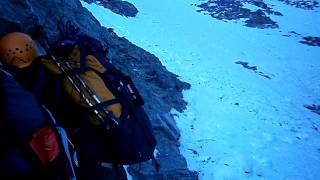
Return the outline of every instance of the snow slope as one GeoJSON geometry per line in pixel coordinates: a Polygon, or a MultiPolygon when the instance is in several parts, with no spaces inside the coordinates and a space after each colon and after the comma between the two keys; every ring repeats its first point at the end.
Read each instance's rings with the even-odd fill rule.
{"type": "Polygon", "coordinates": [[[180,76],[183,81],[190,82],[192,89],[184,92],[185,99],[189,104],[186,111],[182,114],[173,111],[182,134],[181,141],[181,151],[187,159],[189,168],[199,172],[200,179],[297,179],[320,179],[320,116],[303,107],[304,104],[320,104],[320,85],[320,48],[309,46],[299,43],[300,37],[296,36],[287,37],[281,36],[293,30],[304,35],[320,36],[320,14],[319,9],[314,11],[301,10],[284,4],[278,1],[270,0],[265,3],[274,5],[273,9],[281,12],[285,15],[271,17],[279,23],[280,29],[257,29],[245,27],[239,22],[223,22],[197,12],[196,7],[189,4],[200,2],[193,0],[186,0],[136,1],[130,0],[139,10],[138,16],[134,18],[126,18],[115,14],[99,6],[82,2],[104,26],[113,28],[118,35],[124,36],[135,44],[156,55],[169,70],[180,76]],[[257,72],[241,67],[236,61],[243,61],[248,62],[250,66],[257,66],[257,72]],[[260,71],[272,79],[258,75],[260,71]]]}

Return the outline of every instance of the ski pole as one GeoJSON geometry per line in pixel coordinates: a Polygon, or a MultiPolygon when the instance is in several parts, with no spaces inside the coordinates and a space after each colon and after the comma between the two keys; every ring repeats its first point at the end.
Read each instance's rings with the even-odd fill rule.
{"type": "MultiPolygon", "coordinates": [[[[97,105],[102,103],[101,101],[98,97],[93,91],[77,73],[74,73],[72,74],[76,79],[84,88],[91,96],[97,105]]],[[[111,120],[113,124],[118,125],[119,123],[114,116],[112,112],[106,109],[106,107],[102,107],[103,112],[105,113],[107,117],[111,120]]],[[[69,70],[71,70],[73,69],[69,62],[68,61],[64,61],[65,64],[69,70]]]]}
{"type": "MultiPolygon", "coordinates": [[[[89,107],[92,108],[94,107],[94,104],[87,98],[85,94],[82,93],[81,89],[75,81],[69,74],[70,71],[66,70],[53,53],[49,50],[49,46],[47,42],[47,41],[42,38],[39,42],[44,48],[46,52],[50,57],[54,63],[61,71],[67,75],[67,79],[72,85],[79,94],[81,98],[83,98],[89,107]]],[[[103,115],[101,115],[99,111],[95,109],[93,109],[93,111],[96,117],[104,124],[107,129],[111,129],[111,125],[105,121],[105,119],[103,115]]],[[[110,118],[111,116],[109,111],[108,115],[106,112],[106,114],[110,121],[116,125],[118,125],[118,122],[114,119],[116,118],[110,118]]],[[[85,87],[84,89],[86,89],[85,87]]]]}

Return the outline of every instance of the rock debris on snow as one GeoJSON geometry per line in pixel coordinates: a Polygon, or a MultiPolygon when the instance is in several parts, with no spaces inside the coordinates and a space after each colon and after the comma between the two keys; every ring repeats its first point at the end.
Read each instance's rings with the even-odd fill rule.
{"type": "Polygon", "coordinates": [[[319,7],[319,2],[312,0],[278,0],[280,1],[285,3],[285,4],[293,6],[297,8],[308,10],[314,10],[314,9],[319,7]]]}
{"type": "Polygon", "coordinates": [[[95,3],[104,7],[105,8],[109,9],[113,12],[120,15],[127,17],[134,17],[137,15],[138,11],[138,9],[132,4],[126,1],[118,0],[83,0],[86,2],[90,4],[91,3],[95,3]]]}
{"type": "Polygon", "coordinates": [[[303,37],[303,40],[300,41],[300,43],[306,44],[310,46],[315,46],[320,47],[320,37],[316,37],[308,36],[307,37],[303,37]]]}
{"type": "MultiPolygon", "coordinates": [[[[283,16],[282,12],[275,11],[267,4],[262,0],[245,0],[241,1],[235,0],[207,0],[209,1],[199,4],[192,4],[199,8],[198,12],[202,12],[209,15],[215,19],[224,20],[240,20],[244,18],[245,26],[263,29],[268,28],[279,28],[279,24],[270,18],[270,15],[283,16]],[[246,7],[247,4],[253,6],[258,10],[252,10],[246,7]]],[[[312,0],[277,0],[279,1],[297,8],[308,10],[313,10],[319,7],[319,2],[312,0]]]]}
{"type": "Polygon", "coordinates": [[[236,62],[235,63],[235,64],[239,64],[243,66],[245,68],[249,70],[251,70],[258,74],[259,75],[268,79],[271,79],[271,77],[265,73],[260,71],[258,71],[257,66],[249,66],[249,63],[247,62],[242,61],[238,61],[236,62]]]}
{"type": "Polygon", "coordinates": [[[244,19],[246,24],[245,25],[249,27],[262,28],[260,29],[269,28],[277,28],[279,27],[277,23],[271,19],[268,15],[283,16],[282,13],[272,10],[267,4],[262,1],[247,0],[243,1],[231,0],[211,0],[196,6],[199,8],[198,12],[203,12],[210,15],[212,17],[221,20],[237,20],[244,19]],[[257,10],[252,10],[245,7],[246,3],[252,5],[258,8],[257,10]]]}
{"type": "Polygon", "coordinates": [[[315,113],[320,115],[320,105],[317,105],[314,104],[310,105],[304,105],[304,107],[310,110],[315,113]]]}

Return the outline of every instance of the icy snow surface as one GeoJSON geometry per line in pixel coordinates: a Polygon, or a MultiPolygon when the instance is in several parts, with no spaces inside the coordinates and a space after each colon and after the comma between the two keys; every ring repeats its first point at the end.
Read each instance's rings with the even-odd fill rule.
{"type": "Polygon", "coordinates": [[[135,44],[156,55],[169,70],[180,76],[183,81],[190,82],[192,89],[184,92],[185,99],[189,104],[186,111],[182,113],[172,111],[176,116],[177,123],[182,133],[181,142],[181,152],[187,159],[188,167],[199,172],[200,179],[274,179],[303,180],[320,179],[320,116],[306,109],[303,104],[320,104],[320,48],[299,43],[301,37],[293,35],[289,37],[283,36],[292,31],[299,33],[305,36],[320,36],[320,14],[319,9],[311,10],[298,9],[275,0],[265,1],[268,5],[272,5],[273,10],[281,12],[284,16],[271,16],[279,25],[280,29],[259,29],[246,27],[240,22],[231,21],[225,22],[214,19],[207,15],[197,12],[197,7],[190,5],[199,2],[195,0],[166,0],[156,1],[152,0],[138,1],[128,0],[140,10],[136,18],[126,18],[115,14],[103,7],[82,2],[104,26],[113,28],[118,35],[124,36],[135,44]],[[256,66],[256,70],[244,68],[241,64],[234,62],[247,62],[249,67],[256,66]]]}

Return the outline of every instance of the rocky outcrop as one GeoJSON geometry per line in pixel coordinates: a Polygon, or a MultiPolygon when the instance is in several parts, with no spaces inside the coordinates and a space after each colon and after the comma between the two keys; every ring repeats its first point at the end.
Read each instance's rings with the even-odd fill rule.
{"type": "Polygon", "coordinates": [[[1,36],[8,32],[17,31],[27,32],[38,24],[43,25],[52,43],[57,37],[57,32],[56,23],[62,17],[66,20],[70,20],[81,29],[81,32],[89,35],[101,41],[101,43],[109,48],[109,57],[117,67],[127,74],[131,76],[133,80],[139,89],[146,102],[145,108],[150,117],[158,139],[157,154],[157,159],[160,163],[160,171],[156,172],[153,165],[149,162],[141,164],[142,169],[140,170],[133,166],[129,169],[134,178],[141,179],[197,179],[197,173],[188,170],[185,159],[180,155],[179,148],[179,131],[170,113],[171,107],[179,111],[183,111],[186,106],[186,102],[182,99],[182,90],[190,88],[189,84],[180,81],[177,76],[167,71],[165,67],[160,62],[158,58],[133,44],[123,37],[119,37],[113,32],[109,31],[99,23],[87,9],[83,8],[79,0],[53,0],[49,1],[27,0],[2,0],[0,3],[0,22],[1,26],[0,33],[1,36]]]}
{"type": "Polygon", "coordinates": [[[208,14],[212,17],[217,19],[226,21],[227,20],[245,20],[245,26],[262,29],[267,28],[279,28],[278,24],[269,17],[269,15],[273,15],[282,16],[281,12],[273,11],[267,4],[262,1],[248,0],[243,1],[231,0],[223,1],[225,0],[209,0],[198,5],[194,4],[199,8],[198,12],[202,12],[208,14]],[[253,6],[257,7],[258,10],[253,11],[245,7],[246,4],[249,4],[253,6]]]}
{"type": "Polygon", "coordinates": [[[138,11],[138,9],[132,4],[126,1],[118,0],[83,0],[86,2],[90,4],[93,3],[95,3],[104,7],[111,10],[112,11],[117,14],[127,17],[134,17],[137,15],[138,11]]]}
{"type": "MultiPolygon", "coordinates": [[[[249,27],[262,29],[269,28],[280,28],[277,22],[271,19],[271,15],[282,16],[284,15],[280,12],[272,10],[273,5],[268,4],[263,1],[265,0],[240,0],[242,1],[234,0],[207,0],[198,4],[192,4],[200,9],[196,11],[207,14],[216,19],[221,20],[227,21],[229,20],[244,21],[245,25],[249,27]],[[247,5],[251,6],[251,9],[246,7],[247,5]],[[253,6],[256,10],[252,10],[253,6]]],[[[291,6],[302,9],[307,10],[313,10],[319,7],[319,2],[312,0],[277,0],[291,6]]]]}
{"type": "MultiPolygon", "coordinates": [[[[220,20],[227,21],[243,21],[245,26],[252,28],[266,29],[267,28],[280,28],[277,22],[272,19],[270,15],[280,16],[284,16],[281,12],[273,10],[274,5],[265,3],[263,0],[244,0],[240,1],[236,0],[207,0],[203,2],[202,1],[198,4],[191,4],[197,7],[197,11],[206,14],[204,15],[209,15],[213,18],[220,20]]],[[[301,9],[306,10],[315,10],[320,7],[319,2],[312,0],[277,0],[291,6],[301,9]]],[[[293,31],[289,31],[288,34],[281,35],[285,37],[289,37],[293,36],[296,37],[300,37],[303,39],[299,42],[306,45],[320,47],[320,38],[315,36],[308,36],[304,37],[300,34],[293,31]]],[[[261,75],[267,78],[268,76],[261,75]]],[[[282,32],[281,30],[278,32],[282,32]]]]}
{"type": "Polygon", "coordinates": [[[313,10],[317,8],[319,8],[319,2],[318,2],[314,0],[278,0],[288,5],[290,5],[297,8],[308,10],[313,10]]]}

